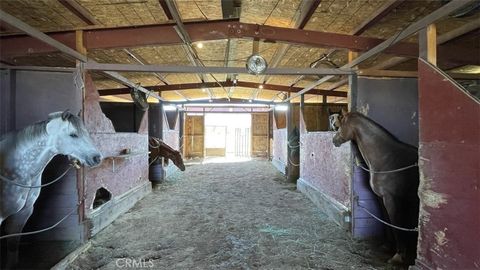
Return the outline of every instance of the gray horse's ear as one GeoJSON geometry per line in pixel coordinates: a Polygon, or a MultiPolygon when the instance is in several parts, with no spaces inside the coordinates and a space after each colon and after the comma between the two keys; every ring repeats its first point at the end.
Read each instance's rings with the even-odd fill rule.
{"type": "Polygon", "coordinates": [[[342,116],[344,116],[349,112],[344,108],[342,108],[341,113],[342,116]]]}
{"type": "Polygon", "coordinates": [[[68,109],[66,110],[62,113],[62,120],[64,121],[70,118],[72,115],[68,109]]]}

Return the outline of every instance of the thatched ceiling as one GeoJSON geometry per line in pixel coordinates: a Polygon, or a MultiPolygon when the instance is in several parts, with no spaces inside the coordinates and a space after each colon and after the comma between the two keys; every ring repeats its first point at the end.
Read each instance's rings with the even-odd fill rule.
{"type": "MultiPolygon", "coordinates": [[[[219,20],[238,15],[240,22],[254,24],[319,31],[386,39],[394,35],[412,23],[427,15],[442,5],[442,1],[345,0],[233,0],[229,1],[213,0],[175,0],[174,3],[183,22],[219,20]],[[374,23],[358,32],[358,26],[373,20],[374,23]],[[380,9],[386,9],[385,14],[377,15],[380,9]]],[[[43,32],[62,31],[81,29],[104,28],[172,23],[171,15],[165,9],[165,0],[5,0],[0,2],[1,9],[43,32]],[[74,2],[86,14],[87,20],[75,13],[65,2],[74,2]]],[[[88,57],[100,63],[113,63],[138,64],[140,58],[145,64],[168,65],[193,65],[188,57],[185,45],[153,45],[129,48],[99,49],[88,51],[88,57]]],[[[347,51],[293,44],[285,48],[281,43],[260,40],[258,51],[270,64],[278,59],[276,67],[290,67],[307,68],[327,53],[331,54],[317,67],[330,67],[341,66],[347,63],[347,51]]],[[[244,67],[246,58],[253,52],[253,40],[236,38],[202,42],[203,48],[198,48],[198,42],[191,44],[202,63],[206,66],[244,67]]],[[[121,73],[131,80],[144,86],[201,82],[197,74],[179,74],[121,73]]],[[[12,65],[73,66],[74,62],[64,57],[58,52],[38,55],[32,54],[25,56],[3,57],[12,65]]],[[[224,98],[228,95],[233,98],[272,100],[281,96],[278,91],[236,87],[226,89],[218,87],[210,89],[215,98],[224,98]]],[[[298,76],[257,76],[241,74],[235,77],[241,81],[290,86],[304,87],[319,77],[307,76],[298,81],[298,76]]],[[[450,31],[475,20],[479,20],[479,13],[461,18],[446,17],[436,24],[439,35],[450,31]]],[[[208,91],[198,88],[164,92],[160,94],[168,100],[193,99],[208,98],[208,91]]],[[[94,79],[98,89],[122,88],[123,86],[99,74],[94,74],[94,79]]],[[[392,55],[381,54],[362,64],[361,68],[372,67],[390,59],[392,55]]],[[[212,74],[204,76],[207,82],[224,81],[233,77],[225,74],[212,74]]],[[[316,88],[331,90],[342,78],[337,78],[320,85],[316,88]]],[[[415,60],[410,60],[393,69],[413,70],[416,68],[415,60]]],[[[0,24],[2,35],[16,34],[16,30],[4,24],[0,24]]],[[[322,102],[322,96],[308,95],[307,101],[322,102]]],[[[329,97],[328,102],[345,102],[345,98],[329,97]]],[[[106,100],[117,100],[129,97],[119,96],[114,98],[106,96],[106,100]]],[[[335,88],[335,91],[347,91],[346,85],[335,88]]],[[[469,46],[478,47],[478,37],[469,46]]],[[[417,36],[410,37],[409,42],[416,42],[417,36]]]]}

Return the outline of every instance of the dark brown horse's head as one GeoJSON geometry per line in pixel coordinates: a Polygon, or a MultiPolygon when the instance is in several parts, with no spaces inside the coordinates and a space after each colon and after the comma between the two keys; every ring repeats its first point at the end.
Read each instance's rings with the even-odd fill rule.
{"type": "Polygon", "coordinates": [[[173,156],[171,159],[176,166],[182,171],[185,171],[185,166],[183,162],[183,159],[180,153],[177,151],[173,156]]]}
{"type": "Polygon", "coordinates": [[[339,124],[338,130],[337,132],[333,138],[333,144],[337,147],[338,147],[344,143],[353,139],[353,135],[354,135],[353,129],[349,123],[351,119],[350,113],[349,113],[344,109],[343,108],[341,114],[338,118],[337,124],[338,122],[339,124]]]}

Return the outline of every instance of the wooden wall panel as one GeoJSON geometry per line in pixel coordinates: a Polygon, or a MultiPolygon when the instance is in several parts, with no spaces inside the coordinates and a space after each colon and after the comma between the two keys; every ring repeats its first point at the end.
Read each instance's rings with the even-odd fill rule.
{"type": "Polygon", "coordinates": [[[187,115],[185,119],[184,151],[185,152],[184,157],[204,157],[204,116],[197,116],[187,115]]]}
{"type": "Polygon", "coordinates": [[[279,129],[286,128],[286,112],[282,111],[274,111],[273,116],[273,120],[274,129],[279,129]]]}
{"type": "Polygon", "coordinates": [[[252,113],[252,142],[251,157],[268,157],[269,135],[269,124],[268,117],[269,117],[268,113],[252,113]]]}
{"type": "Polygon", "coordinates": [[[480,210],[479,206],[480,198],[479,180],[480,172],[480,102],[470,95],[457,84],[435,67],[419,59],[419,112],[420,140],[419,157],[420,181],[419,194],[420,200],[419,239],[417,255],[416,269],[478,269],[480,265],[480,210]]]}

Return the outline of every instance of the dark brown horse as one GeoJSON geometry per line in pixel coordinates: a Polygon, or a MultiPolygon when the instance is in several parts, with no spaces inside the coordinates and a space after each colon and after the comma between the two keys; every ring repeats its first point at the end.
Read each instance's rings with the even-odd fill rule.
{"type": "Polygon", "coordinates": [[[417,166],[418,154],[417,148],[400,141],[377,123],[359,113],[342,111],[340,119],[340,127],[333,139],[333,143],[337,147],[348,141],[355,142],[370,171],[370,186],[375,194],[379,197],[388,216],[388,222],[396,226],[408,229],[404,230],[393,228],[393,234],[395,239],[396,253],[388,262],[402,264],[413,264],[415,259],[418,233],[413,230],[418,224],[419,199],[417,194],[419,182],[419,174],[417,166]]]}
{"type": "Polygon", "coordinates": [[[185,166],[180,152],[172,148],[160,139],[155,137],[149,137],[149,138],[150,164],[154,163],[162,157],[165,158],[165,161],[168,165],[168,160],[172,160],[175,165],[182,171],[185,171],[185,166]]]}

